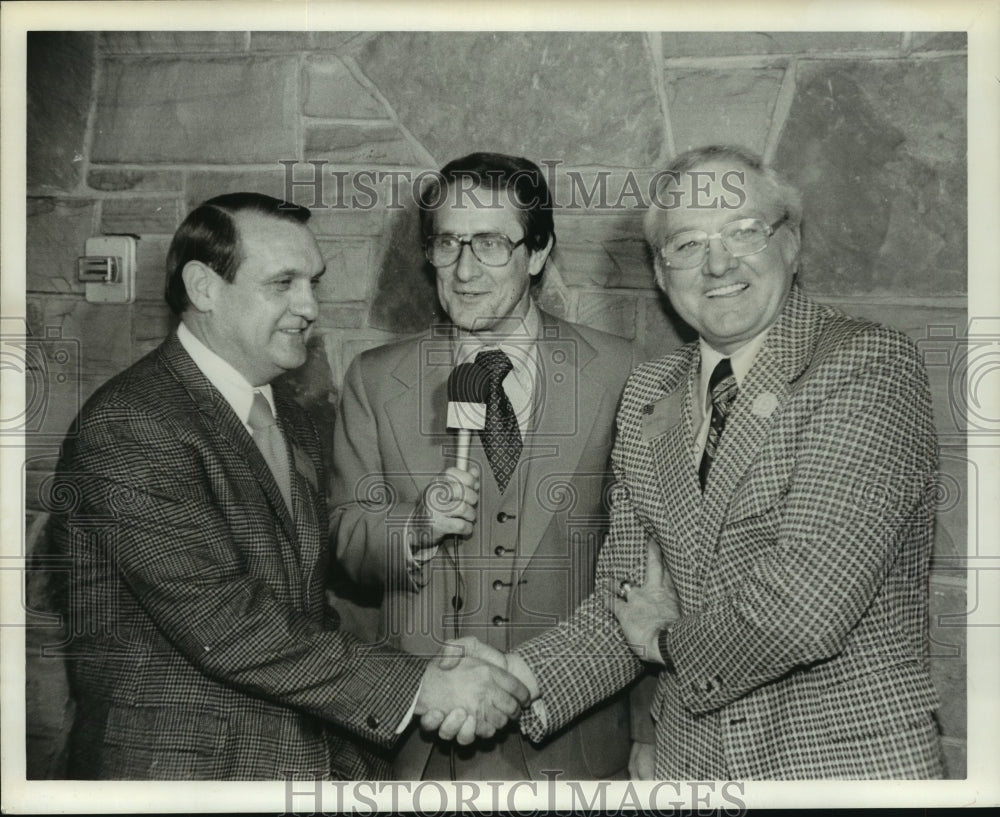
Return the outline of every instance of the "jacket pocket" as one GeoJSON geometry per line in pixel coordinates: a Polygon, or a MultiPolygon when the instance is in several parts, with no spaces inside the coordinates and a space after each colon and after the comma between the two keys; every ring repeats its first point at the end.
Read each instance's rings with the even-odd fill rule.
{"type": "Polygon", "coordinates": [[[923,722],[938,705],[937,695],[930,680],[920,666],[911,661],[884,667],[876,671],[852,677],[842,682],[829,685],[823,694],[820,707],[827,736],[832,742],[845,742],[867,737],[901,731],[923,722]]]}
{"type": "Polygon", "coordinates": [[[120,778],[147,779],[199,779],[212,778],[218,775],[216,759],[222,755],[228,732],[227,720],[211,712],[171,707],[142,706],[134,707],[112,706],[109,710],[102,743],[105,747],[102,776],[120,778]]]}

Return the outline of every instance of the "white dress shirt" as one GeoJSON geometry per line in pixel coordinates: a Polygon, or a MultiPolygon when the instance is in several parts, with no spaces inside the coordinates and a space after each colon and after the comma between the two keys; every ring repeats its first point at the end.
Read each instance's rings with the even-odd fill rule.
{"type": "Polygon", "coordinates": [[[227,401],[247,430],[252,435],[253,431],[248,422],[254,394],[259,391],[265,396],[271,408],[272,414],[276,419],[277,413],[270,384],[254,387],[232,366],[208,347],[194,335],[183,322],[178,326],[177,335],[180,343],[199,369],[227,401]]]}
{"type": "Polygon", "coordinates": [[[537,344],[541,326],[541,317],[537,306],[531,301],[525,318],[511,323],[503,334],[486,332],[471,333],[461,329],[455,341],[453,356],[455,365],[473,361],[480,352],[499,349],[507,355],[513,367],[503,381],[503,388],[511,402],[523,439],[534,424],[534,397],[539,377],[539,360],[537,344]]]}
{"type": "Polygon", "coordinates": [[[742,387],[742,383],[753,364],[767,334],[766,329],[728,356],[720,353],[699,337],[699,343],[701,358],[697,393],[700,398],[694,401],[694,413],[693,422],[698,430],[695,436],[695,466],[699,466],[707,440],[711,418],[711,397],[709,386],[712,373],[719,362],[729,356],[729,358],[738,387],[742,387]]]}

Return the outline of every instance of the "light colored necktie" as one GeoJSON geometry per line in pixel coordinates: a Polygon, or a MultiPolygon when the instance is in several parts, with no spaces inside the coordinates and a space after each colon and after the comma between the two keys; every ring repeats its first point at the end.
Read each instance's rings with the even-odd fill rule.
{"type": "Polygon", "coordinates": [[[502,350],[491,350],[478,353],[476,362],[489,371],[489,399],[487,405],[484,428],[479,432],[483,447],[501,493],[505,491],[519,458],[523,445],[517,418],[510,400],[501,384],[514,365],[502,350]]]}
{"type": "Polygon", "coordinates": [[[252,435],[254,441],[268,465],[290,512],[292,511],[290,472],[288,458],[283,437],[273,415],[269,402],[261,392],[255,391],[248,422],[253,430],[252,435]]]}
{"type": "Polygon", "coordinates": [[[738,392],[737,382],[733,373],[729,358],[723,358],[715,367],[709,381],[709,392],[711,396],[712,408],[709,431],[699,470],[699,479],[702,490],[704,489],[726,420],[738,392]]]}

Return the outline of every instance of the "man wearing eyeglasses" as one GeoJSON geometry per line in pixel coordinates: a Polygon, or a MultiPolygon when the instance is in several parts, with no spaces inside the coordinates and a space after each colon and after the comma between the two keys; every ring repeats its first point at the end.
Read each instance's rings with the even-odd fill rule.
{"type": "MultiPolygon", "coordinates": [[[[592,589],[597,552],[607,527],[606,491],[615,412],[632,357],[626,340],[567,322],[541,310],[531,295],[555,243],[550,192],[538,167],[524,158],[477,152],[447,164],[419,200],[426,259],[435,272],[437,294],[451,324],[359,355],[346,374],[334,445],[333,526],[339,560],[353,582],[384,587],[379,635],[390,644],[418,654],[437,653],[444,639],[473,635],[483,644],[484,654],[503,664],[505,651],[567,618],[592,589]],[[448,377],[463,362],[475,366],[494,391],[482,395],[486,427],[472,435],[469,469],[456,466],[456,432],[448,429],[448,377]]],[[[628,710],[620,699],[605,704],[538,747],[524,739],[516,727],[501,731],[491,740],[457,747],[414,729],[394,759],[395,776],[412,779],[544,779],[546,774],[578,779],[625,777],[629,750],[628,710]]]]}
{"type": "Polygon", "coordinates": [[[507,663],[536,696],[520,727],[535,738],[563,727],[581,710],[627,684],[646,662],[661,669],[652,711],[656,726],[655,750],[646,758],[650,777],[673,779],[927,778],[942,776],[939,739],[932,713],[939,702],[927,670],[928,576],[933,520],[930,498],[937,462],[927,376],[913,343],[898,332],[813,303],[797,287],[801,209],[798,194],[759,158],[736,148],[713,147],[682,154],[667,171],[645,224],[659,286],[700,339],[636,369],[626,387],[618,417],[612,526],[598,566],[597,589],[570,622],[520,647],[507,663]],[[743,194],[728,195],[735,172],[743,194]]]}

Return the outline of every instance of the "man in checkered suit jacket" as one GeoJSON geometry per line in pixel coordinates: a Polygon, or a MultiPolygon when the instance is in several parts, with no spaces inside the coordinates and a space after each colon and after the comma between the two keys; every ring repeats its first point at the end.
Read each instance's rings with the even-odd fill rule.
{"type": "Polygon", "coordinates": [[[598,588],[568,623],[517,648],[507,661],[536,697],[520,727],[536,739],[631,681],[645,661],[662,666],[652,709],[656,740],[643,765],[647,777],[701,779],[928,778],[942,775],[939,740],[932,712],[939,703],[927,669],[928,575],[932,528],[929,494],[937,464],[927,377],[912,344],[898,332],[813,303],[796,288],[800,209],[796,193],[757,158],[738,149],[708,148],[682,155],[673,165],[646,220],[646,235],[654,250],[658,284],[701,339],[635,369],[626,387],[618,418],[612,527],[600,557],[598,588]],[[729,359],[737,386],[702,488],[698,471],[713,421],[708,382],[717,360],[729,359]]]}
{"type": "Polygon", "coordinates": [[[71,563],[66,600],[70,678],[77,711],[70,744],[70,775],[77,778],[192,779],[372,778],[387,771],[366,747],[391,745],[414,712],[458,706],[476,715],[477,733],[488,737],[519,709],[518,683],[492,666],[466,658],[453,666],[396,652],[369,652],[325,616],[326,544],[325,477],[316,430],[305,413],[271,380],[306,361],[306,339],[319,310],[313,290],[325,269],[322,257],[306,222],[310,211],[254,194],[228,194],[195,208],[176,233],[168,258],[167,300],[183,322],[161,346],[101,388],[87,403],[66,441],[53,493],[56,545],[71,563]],[[284,451],[284,465],[256,438],[262,426],[284,451]]]}

